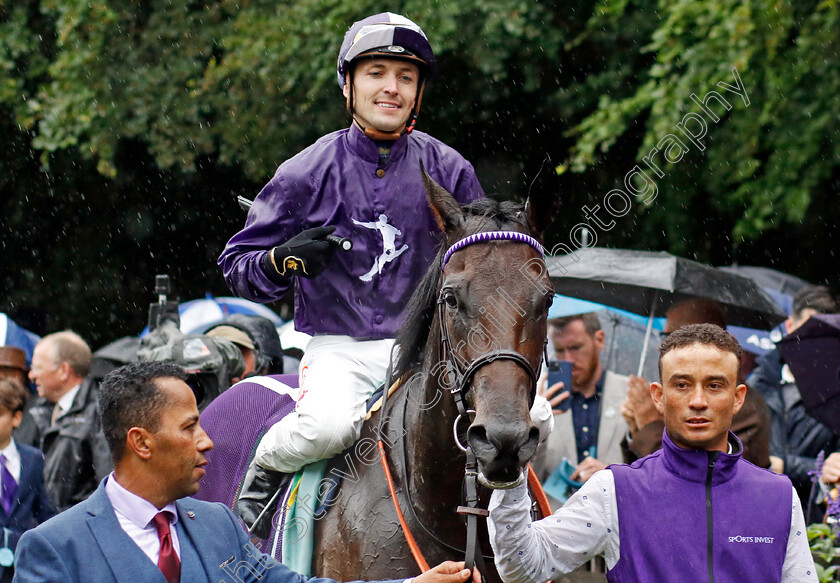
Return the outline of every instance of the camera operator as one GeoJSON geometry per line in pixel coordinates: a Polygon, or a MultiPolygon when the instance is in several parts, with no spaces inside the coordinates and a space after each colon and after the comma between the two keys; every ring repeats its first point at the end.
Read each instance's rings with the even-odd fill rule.
{"type": "Polygon", "coordinates": [[[170,291],[170,284],[168,275],[157,275],[155,288],[159,301],[150,305],[149,316],[149,333],[141,339],[141,345],[137,352],[138,360],[142,362],[163,361],[171,361],[181,367],[187,374],[186,381],[194,393],[200,412],[216,397],[244,375],[245,365],[242,354],[234,343],[222,338],[215,338],[205,335],[185,335],[180,330],[180,319],[177,302],[168,301],[167,296],[170,291]]]}
{"type": "Polygon", "coordinates": [[[240,314],[235,314],[230,316],[221,323],[207,330],[206,335],[210,337],[222,339],[232,342],[240,349],[245,365],[245,370],[241,378],[233,379],[232,384],[244,378],[272,374],[282,374],[284,370],[283,353],[282,346],[275,326],[269,319],[259,316],[252,316],[240,314]]]}
{"type": "Polygon", "coordinates": [[[243,376],[246,367],[241,352],[233,342],[220,338],[215,338],[205,335],[185,335],[168,341],[165,345],[138,352],[140,362],[161,361],[172,361],[183,369],[188,374],[186,382],[194,392],[199,410],[203,410],[211,401],[243,376]]]}

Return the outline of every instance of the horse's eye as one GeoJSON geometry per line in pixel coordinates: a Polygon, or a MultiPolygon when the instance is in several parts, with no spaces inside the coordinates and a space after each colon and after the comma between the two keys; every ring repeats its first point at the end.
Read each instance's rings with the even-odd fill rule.
{"type": "Polygon", "coordinates": [[[548,295],[546,299],[545,305],[545,309],[548,310],[553,304],[554,300],[554,296],[552,295],[548,295]]]}
{"type": "Polygon", "coordinates": [[[446,304],[449,308],[456,309],[458,306],[458,300],[454,293],[449,292],[444,295],[444,300],[446,304]]]}

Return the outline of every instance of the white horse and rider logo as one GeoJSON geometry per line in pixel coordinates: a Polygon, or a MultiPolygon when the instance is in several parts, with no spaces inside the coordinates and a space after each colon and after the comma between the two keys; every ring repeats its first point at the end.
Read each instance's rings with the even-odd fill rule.
{"type": "Polygon", "coordinates": [[[386,264],[394,260],[409,248],[407,244],[403,244],[398,250],[396,247],[396,237],[402,235],[401,231],[388,223],[388,217],[384,214],[380,214],[378,220],[374,222],[363,222],[353,219],[353,223],[379,232],[382,237],[383,253],[374,259],[373,265],[369,271],[359,278],[363,281],[368,282],[372,280],[374,275],[379,275],[386,264]]]}

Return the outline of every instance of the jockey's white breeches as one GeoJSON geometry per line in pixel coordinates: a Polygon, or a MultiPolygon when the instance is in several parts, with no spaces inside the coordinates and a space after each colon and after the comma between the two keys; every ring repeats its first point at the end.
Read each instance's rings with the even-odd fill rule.
{"type": "Polygon", "coordinates": [[[267,469],[289,473],[297,471],[306,465],[335,455],[353,444],[359,437],[366,412],[366,403],[375,389],[385,382],[393,339],[371,340],[357,340],[348,336],[325,335],[313,337],[308,344],[300,364],[300,391],[295,410],[270,428],[259,443],[255,459],[257,463],[267,469]]]}
{"type": "MultiPolygon", "coordinates": [[[[300,366],[300,391],[295,410],[268,429],[257,447],[255,461],[266,469],[288,473],[296,472],[304,466],[335,455],[352,445],[360,435],[366,413],[366,402],[374,391],[385,382],[393,339],[373,340],[357,340],[347,336],[326,335],[313,337],[308,344],[300,366]]],[[[540,430],[540,442],[547,438],[553,427],[553,416],[550,405],[545,398],[538,395],[531,410],[532,420],[540,430]]]]}

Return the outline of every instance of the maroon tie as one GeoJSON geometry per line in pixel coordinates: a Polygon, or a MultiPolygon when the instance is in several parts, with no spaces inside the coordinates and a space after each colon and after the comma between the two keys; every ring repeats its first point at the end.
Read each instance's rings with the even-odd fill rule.
{"type": "Polygon", "coordinates": [[[171,513],[167,511],[160,511],[153,519],[154,526],[156,527],[160,541],[160,550],[158,562],[158,566],[164,577],[168,583],[180,583],[180,576],[181,564],[173,546],[170,528],[171,513]]]}

